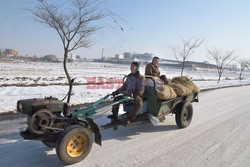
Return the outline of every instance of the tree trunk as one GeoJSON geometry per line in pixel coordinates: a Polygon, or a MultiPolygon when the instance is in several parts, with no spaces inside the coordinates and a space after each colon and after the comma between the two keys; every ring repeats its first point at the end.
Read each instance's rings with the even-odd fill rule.
{"type": "Polygon", "coordinates": [[[183,62],[182,63],[181,76],[183,75],[184,67],[184,65],[185,61],[183,62]]]}
{"type": "Polygon", "coordinates": [[[222,75],[222,71],[221,73],[220,71],[219,76],[217,83],[219,83],[222,75]]]}
{"type": "Polygon", "coordinates": [[[241,70],[239,78],[240,82],[242,78],[241,78],[243,71],[244,70],[241,70]]]}
{"type": "Polygon", "coordinates": [[[218,77],[217,83],[221,82],[220,81],[221,76],[219,74],[219,79],[218,77]]]}
{"type": "Polygon", "coordinates": [[[72,85],[71,80],[71,78],[68,72],[66,64],[68,55],[68,53],[67,49],[65,49],[64,58],[63,64],[64,70],[65,73],[69,84],[69,89],[67,103],[71,102],[70,101],[71,87],[71,83],[72,85]]]}

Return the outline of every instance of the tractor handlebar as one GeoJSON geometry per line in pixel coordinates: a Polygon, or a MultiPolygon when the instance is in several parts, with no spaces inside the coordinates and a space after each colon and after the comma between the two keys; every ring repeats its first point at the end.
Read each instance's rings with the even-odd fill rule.
{"type": "Polygon", "coordinates": [[[133,94],[131,92],[120,90],[119,89],[117,90],[113,92],[112,91],[112,96],[115,97],[117,95],[122,94],[124,96],[128,96],[132,98],[133,98],[133,94]]]}

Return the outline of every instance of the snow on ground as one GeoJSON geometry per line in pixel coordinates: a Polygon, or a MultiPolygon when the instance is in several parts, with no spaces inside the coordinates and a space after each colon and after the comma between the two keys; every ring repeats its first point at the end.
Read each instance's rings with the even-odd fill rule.
{"type": "MultiPolygon", "coordinates": [[[[218,167],[224,166],[245,167],[250,167],[250,161],[249,157],[250,153],[250,123],[249,125],[250,113],[249,109],[250,103],[250,86],[221,89],[200,93],[199,99],[199,103],[193,103],[194,113],[190,126],[184,129],[179,129],[176,124],[174,116],[168,115],[165,120],[161,125],[156,127],[151,124],[140,125],[127,127],[119,127],[117,131],[109,130],[102,131],[102,146],[94,144],[88,156],[82,161],[71,166],[75,167],[79,166],[96,167],[108,167],[141,166],[150,167],[154,166],[161,167],[178,167],[195,166],[218,167]]],[[[1,166],[21,167],[29,166],[44,167],[42,166],[50,167],[61,166],[65,165],[57,157],[55,149],[50,149],[45,146],[39,141],[33,141],[23,140],[19,134],[19,132],[27,127],[26,122],[26,117],[21,117],[13,119],[1,120],[0,116],[0,162],[1,166]]],[[[104,123],[106,115],[99,117],[95,121],[104,123]]]]}
{"type": "MultiPolygon", "coordinates": [[[[14,63],[0,63],[0,85],[9,85],[13,84],[26,85],[51,84],[58,84],[67,83],[66,77],[64,73],[62,63],[55,63],[33,62],[18,62],[14,63]]],[[[78,62],[76,63],[69,63],[67,64],[69,72],[72,78],[76,78],[75,82],[80,84],[87,83],[87,77],[96,77],[105,81],[109,78],[118,78],[122,79],[124,76],[130,72],[130,65],[114,64],[105,63],[85,62],[78,62]]],[[[191,77],[196,80],[217,80],[217,75],[216,70],[195,70],[185,69],[184,74],[191,77]]],[[[161,73],[167,75],[168,79],[169,78],[175,77],[180,75],[180,69],[169,68],[167,67],[160,68],[161,73]]],[[[239,72],[231,71],[233,72],[226,71],[223,75],[222,79],[229,79],[234,80],[239,78],[239,72]]],[[[250,79],[250,73],[244,73],[243,77],[250,79]]],[[[142,65],[140,68],[142,74],[144,73],[145,65],[142,65]]]]}
{"type": "MultiPolygon", "coordinates": [[[[42,98],[46,96],[53,96],[62,99],[68,92],[68,85],[54,85],[57,84],[67,83],[63,69],[62,63],[51,63],[17,62],[15,63],[0,63],[0,112],[16,111],[16,102],[21,99],[34,98],[42,98]],[[38,86],[44,84],[50,86],[38,86]]],[[[76,104],[95,101],[105,95],[114,91],[119,84],[118,83],[114,84],[114,88],[110,89],[88,89],[86,85],[87,81],[87,77],[96,77],[96,79],[101,79],[105,82],[110,78],[121,79],[130,72],[129,65],[125,65],[104,63],[84,62],[79,63],[69,63],[68,68],[72,78],[76,78],[75,82],[79,84],[73,88],[74,94],[71,101],[74,104],[76,104]]],[[[244,81],[243,79],[240,83],[238,79],[238,72],[234,72],[226,71],[222,78],[221,82],[218,84],[216,80],[217,78],[217,74],[215,70],[195,70],[185,69],[184,74],[193,78],[195,83],[202,89],[213,88],[235,85],[248,84],[250,83],[250,73],[243,73],[244,81]]],[[[180,75],[180,69],[175,69],[164,67],[160,69],[162,74],[166,74],[169,79],[180,75]]],[[[141,73],[144,73],[145,66],[140,66],[141,73]]]]}
{"type": "MultiPolygon", "coordinates": [[[[38,62],[40,63],[33,62],[29,62],[23,63],[17,62],[19,63],[0,63],[0,85],[5,85],[18,84],[22,85],[43,84],[63,84],[67,83],[66,76],[64,72],[62,63],[48,63],[38,62]]],[[[119,65],[104,63],[104,64],[92,62],[84,62],[80,63],[67,63],[68,70],[72,78],[76,78],[75,83],[87,83],[87,77],[94,77],[106,79],[111,78],[123,78],[130,70],[128,65],[119,65]]]]}

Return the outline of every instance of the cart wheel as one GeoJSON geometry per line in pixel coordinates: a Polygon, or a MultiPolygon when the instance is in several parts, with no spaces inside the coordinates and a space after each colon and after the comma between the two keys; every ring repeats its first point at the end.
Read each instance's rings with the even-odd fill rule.
{"type": "Polygon", "coordinates": [[[193,108],[191,103],[189,102],[185,102],[185,103],[181,105],[178,107],[177,108],[176,115],[175,120],[176,118],[176,123],[179,128],[186,128],[191,123],[193,114],[193,108]]]}
{"type": "Polygon", "coordinates": [[[56,142],[43,140],[42,143],[48,147],[53,148],[57,147],[56,146],[56,142]]]}
{"type": "Polygon", "coordinates": [[[56,152],[61,161],[62,161],[66,164],[71,164],[76,163],[84,159],[89,153],[92,147],[92,136],[89,130],[88,130],[82,126],[78,125],[74,125],[67,127],[59,136],[56,145],[56,152]]]}

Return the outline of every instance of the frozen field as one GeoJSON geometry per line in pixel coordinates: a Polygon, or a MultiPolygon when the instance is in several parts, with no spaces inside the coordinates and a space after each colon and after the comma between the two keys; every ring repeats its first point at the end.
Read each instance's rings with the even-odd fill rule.
{"type": "MultiPolygon", "coordinates": [[[[24,63],[19,62],[17,63],[0,63],[0,112],[15,111],[16,103],[19,99],[43,97],[52,95],[61,99],[65,96],[68,90],[67,81],[63,70],[62,63],[36,63],[32,62],[24,63]]],[[[129,65],[110,64],[106,63],[83,62],[81,63],[68,63],[68,68],[72,78],[76,78],[77,86],[73,87],[74,96],[72,96],[72,103],[75,104],[88,102],[92,102],[105,95],[112,92],[118,86],[118,83],[114,84],[114,89],[87,89],[86,83],[88,77],[96,77],[97,80],[102,79],[105,83],[109,78],[120,79],[130,72],[129,65]]],[[[217,74],[215,70],[185,70],[183,74],[192,77],[194,81],[201,89],[214,88],[226,86],[248,84],[250,83],[250,73],[243,73],[244,81],[238,82],[239,72],[235,72],[225,71],[221,81],[218,85],[217,82],[217,74]]],[[[169,78],[175,77],[180,75],[180,69],[173,69],[165,67],[160,69],[162,74],[165,74],[169,78]]],[[[144,73],[145,65],[140,67],[142,75],[144,73]]]]}
{"type": "MultiPolygon", "coordinates": [[[[0,86],[21,86],[25,85],[29,86],[44,85],[66,84],[67,82],[66,77],[64,73],[62,63],[58,63],[28,62],[15,62],[11,63],[0,63],[0,86]]],[[[124,76],[130,72],[129,65],[113,64],[106,63],[84,62],[79,63],[68,63],[68,69],[70,74],[72,78],[76,78],[75,83],[83,84],[87,82],[87,77],[96,77],[105,80],[109,78],[118,78],[122,79],[124,76]]],[[[183,74],[189,76],[196,80],[217,80],[217,74],[215,70],[191,70],[186,69],[183,74]]],[[[180,69],[176,69],[164,67],[160,69],[162,74],[164,74],[169,78],[175,77],[180,75],[180,69]]],[[[237,80],[239,76],[239,72],[231,71],[233,72],[226,71],[223,75],[222,80],[226,79],[229,80],[237,80]]],[[[250,80],[250,73],[246,73],[242,75],[246,79],[250,80]]],[[[144,72],[145,66],[144,65],[140,67],[142,75],[144,72]]]]}

